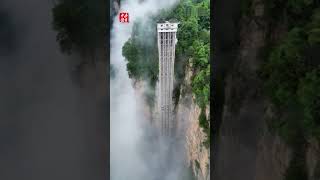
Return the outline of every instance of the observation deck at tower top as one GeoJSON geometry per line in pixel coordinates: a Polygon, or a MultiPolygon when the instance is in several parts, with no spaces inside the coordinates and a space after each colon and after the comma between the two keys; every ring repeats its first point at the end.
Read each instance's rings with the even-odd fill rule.
{"type": "Polygon", "coordinates": [[[157,28],[158,32],[177,32],[178,26],[179,23],[171,23],[167,21],[164,23],[157,23],[157,28]]]}

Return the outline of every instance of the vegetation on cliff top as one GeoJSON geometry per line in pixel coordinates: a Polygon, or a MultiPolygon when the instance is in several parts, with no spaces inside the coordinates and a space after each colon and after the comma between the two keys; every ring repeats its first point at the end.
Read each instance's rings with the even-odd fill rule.
{"type": "MultiPolygon", "coordinates": [[[[318,112],[320,102],[320,98],[315,91],[320,88],[320,83],[319,64],[312,56],[314,50],[319,49],[320,38],[320,34],[318,33],[320,25],[319,16],[319,9],[315,9],[314,14],[311,18],[312,22],[306,22],[305,26],[298,27],[294,27],[289,31],[285,37],[271,52],[267,61],[262,70],[262,74],[265,80],[265,86],[267,91],[276,107],[284,112],[289,109],[290,106],[301,106],[303,110],[303,118],[299,122],[303,129],[305,138],[313,137],[320,138],[320,122],[318,112]]],[[[290,119],[283,118],[278,120],[276,129],[280,130],[289,127],[288,123],[292,123],[290,119]]]]}
{"type": "Polygon", "coordinates": [[[286,141],[291,146],[293,151],[289,166],[285,174],[285,180],[304,179],[308,179],[306,164],[306,149],[308,139],[313,138],[319,140],[320,136],[320,98],[319,94],[320,86],[320,65],[317,54],[320,49],[320,15],[319,2],[311,0],[289,0],[276,3],[273,1],[268,1],[267,12],[274,12],[269,14],[270,18],[270,22],[274,22],[287,24],[288,31],[279,43],[271,48],[266,61],[261,70],[262,77],[265,81],[265,89],[270,98],[273,103],[277,117],[270,121],[270,127],[286,141]]]}

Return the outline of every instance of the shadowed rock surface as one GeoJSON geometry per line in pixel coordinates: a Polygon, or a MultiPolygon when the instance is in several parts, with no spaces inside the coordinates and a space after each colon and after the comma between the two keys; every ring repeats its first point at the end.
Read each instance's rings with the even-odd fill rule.
{"type": "MultiPolygon", "coordinates": [[[[266,0],[255,0],[245,1],[228,0],[224,1],[215,1],[214,8],[214,35],[213,80],[213,126],[214,136],[212,146],[213,168],[213,180],[264,180],[271,179],[276,180],[291,179],[287,177],[298,177],[294,175],[304,171],[304,163],[306,163],[306,173],[309,179],[317,179],[319,156],[315,154],[319,148],[319,143],[311,138],[306,139],[308,145],[298,142],[298,148],[289,144],[280,132],[273,132],[269,121],[279,120],[279,112],[287,112],[282,109],[274,110],[271,98],[267,96],[264,79],[260,76],[262,64],[269,60],[267,54],[271,46],[280,42],[288,31],[289,26],[287,16],[294,16],[285,11],[287,6],[278,6],[278,14],[274,15],[274,10],[266,0]],[[249,3],[245,8],[245,3],[249,3]],[[297,169],[292,170],[292,166],[297,169]]],[[[306,53],[307,63],[316,64],[314,50],[308,49],[306,53]]],[[[295,118],[304,121],[298,114],[295,118]]],[[[295,139],[303,138],[300,133],[295,139]]],[[[320,4],[314,4],[315,8],[320,4]]]]}

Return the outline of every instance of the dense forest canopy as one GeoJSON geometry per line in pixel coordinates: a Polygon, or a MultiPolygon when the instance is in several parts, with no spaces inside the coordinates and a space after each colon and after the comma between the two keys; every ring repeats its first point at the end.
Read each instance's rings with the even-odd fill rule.
{"type": "MultiPolygon", "coordinates": [[[[261,76],[264,81],[264,88],[266,93],[273,104],[273,108],[277,115],[268,122],[271,130],[281,136],[287,143],[291,147],[293,151],[289,166],[285,174],[285,180],[308,179],[305,156],[306,152],[306,148],[310,139],[315,139],[319,141],[320,135],[320,67],[319,56],[315,55],[320,52],[320,2],[313,0],[284,0],[277,2],[274,0],[268,2],[266,9],[268,16],[268,24],[276,26],[280,24],[286,25],[287,31],[282,37],[279,42],[269,42],[264,65],[261,68],[261,76]]],[[[249,15],[248,11],[242,11],[249,15]]]]}
{"type": "MultiPolygon", "coordinates": [[[[267,61],[263,67],[262,74],[265,80],[266,89],[276,107],[285,111],[285,109],[290,109],[290,106],[299,106],[303,107],[303,119],[300,123],[306,138],[313,136],[319,138],[320,136],[320,117],[318,114],[320,106],[320,97],[314,91],[320,87],[319,64],[310,54],[315,50],[319,51],[320,35],[320,9],[316,8],[318,6],[316,2],[312,3],[306,2],[305,6],[314,7],[311,15],[307,18],[303,15],[301,15],[302,20],[297,18],[298,24],[293,23],[288,25],[291,28],[279,44],[274,46],[270,51],[267,61]]],[[[281,118],[278,128],[283,132],[290,131],[285,128],[290,126],[285,124],[292,122],[289,119],[281,118]]],[[[288,7],[293,6],[292,9],[287,9],[288,13],[299,13],[304,14],[304,13],[295,8],[291,1],[288,1],[288,7]]]]}

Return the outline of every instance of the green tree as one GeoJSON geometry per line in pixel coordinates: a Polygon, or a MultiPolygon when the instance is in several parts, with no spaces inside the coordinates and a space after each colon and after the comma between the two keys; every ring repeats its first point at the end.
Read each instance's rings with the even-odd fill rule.
{"type": "Polygon", "coordinates": [[[301,80],[299,85],[298,96],[300,101],[303,106],[304,117],[303,120],[303,125],[305,132],[308,136],[313,136],[319,138],[320,138],[320,93],[319,95],[320,89],[320,69],[318,68],[312,71],[307,73],[305,77],[301,80]]]}
{"type": "Polygon", "coordinates": [[[206,1],[201,2],[198,8],[199,26],[200,29],[204,29],[209,30],[210,28],[210,13],[209,0],[204,0],[206,1]]]}
{"type": "Polygon", "coordinates": [[[271,98],[276,105],[281,106],[286,106],[295,95],[297,90],[299,79],[305,74],[306,70],[304,63],[304,58],[302,53],[306,45],[305,36],[301,29],[295,28],[289,32],[286,39],[277,47],[271,52],[270,57],[268,61],[263,68],[263,75],[266,80],[265,84],[268,92],[271,98]]]}
{"type": "Polygon", "coordinates": [[[315,9],[311,19],[313,20],[306,26],[308,37],[308,42],[312,45],[319,43],[320,43],[320,8],[316,9],[315,9]]]}
{"type": "Polygon", "coordinates": [[[106,39],[100,37],[106,37],[106,1],[102,0],[95,0],[91,1],[83,0],[60,0],[55,6],[52,11],[53,15],[53,28],[58,32],[57,36],[57,40],[59,43],[62,51],[69,53],[74,49],[80,49],[80,51],[90,51],[97,47],[101,47],[101,43],[105,43],[106,39]]]}

